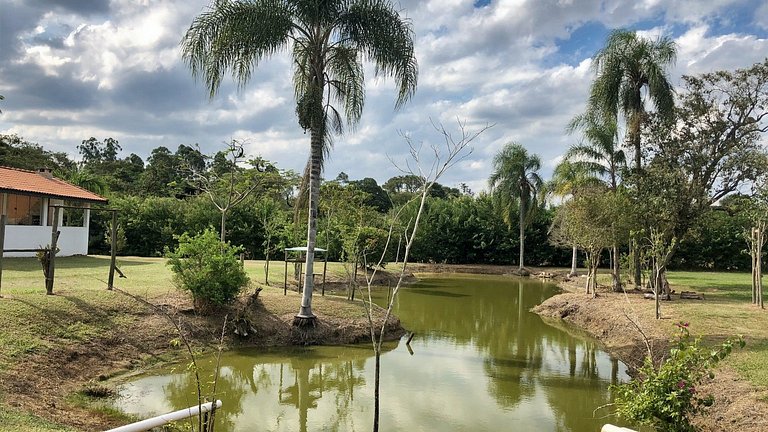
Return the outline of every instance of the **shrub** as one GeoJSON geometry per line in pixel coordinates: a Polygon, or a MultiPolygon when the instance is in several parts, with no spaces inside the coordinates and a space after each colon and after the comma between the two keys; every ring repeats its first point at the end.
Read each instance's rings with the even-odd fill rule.
{"type": "Polygon", "coordinates": [[[690,416],[700,412],[714,403],[712,395],[701,395],[697,388],[704,380],[714,378],[712,368],[721,360],[730,354],[734,346],[743,347],[745,343],[742,337],[727,341],[715,348],[701,347],[701,337],[692,340],[686,323],[678,323],[679,333],[676,342],[669,355],[660,365],[656,366],[650,358],[646,357],[637,379],[611,387],[615,392],[615,403],[619,417],[642,424],[652,425],[657,431],[670,432],[687,432],[697,430],[690,422],[690,416]]]}
{"type": "Polygon", "coordinates": [[[174,251],[166,251],[167,263],[174,273],[174,281],[179,288],[190,291],[193,297],[196,309],[203,312],[211,305],[222,305],[232,302],[243,288],[248,284],[249,280],[239,261],[238,255],[243,249],[220,241],[217,233],[210,228],[197,235],[191,237],[187,232],[178,237],[179,245],[174,251]]]}

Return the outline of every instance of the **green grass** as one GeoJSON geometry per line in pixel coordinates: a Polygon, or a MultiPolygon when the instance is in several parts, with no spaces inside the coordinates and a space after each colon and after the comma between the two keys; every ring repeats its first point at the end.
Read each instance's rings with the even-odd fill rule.
{"type": "Polygon", "coordinates": [[[731,272],[704,272],[670,271],[667,278],[675,291],[694,291],[704,294],[706,300],[676,300],[662,303],[662,315],[671,318],[671,322],[684,321],[689,322],[692,334],[701,335],[708,340],[716,341],[742,334],[748,343],[744,350],[735,350],[733,355],[726,360],[726,364],[730,365],[744,378],[755,385],[768,387],[768,368],[764,368],[768,361],[768,310],[762,310],[751,304],[751,274],[731,272]]]}
{"type": "MultiPolygon", "coordinates": [[[[726,364],[734,368],[743,378],[758,386],[768,387],[768,370],[765,366],[768,362],[768,310],[762,310],[752,304],[751,283],[751,274],[743,272],[708,272],[670,271],[667,277],[674,291],[694,291],[704,294],[706,300],[677,300],[661,303],[662,316],[666,318],[656,323],[671,336],[675,333],[674,323],[681,321],[689,322],[692,335],[703,336],[706,341],[716,342],[742,334],[748,343],[744,350],[735,350],[733,355],[726,360],[726,364]]],[[[611,282],[610,274],[606,271],[599,274],[599,281],[601,285],[609,286],[611,282]]],[[[649,301],[640,304],[644,309],[642,313],[653,316],[653,302],[649,301]]],[[[764,276],[764,284],[768,281],[768,277],[764,276]]]]}
{"type": "Polygon", "coordinates": [[[47,432],[51,431],[66,432],[74,432],[75,429],[49,422],[36,416],[17,410],[8,408],[4,406],[0,406],[0,432],[16,432],[20,431],[31,432],[47,432]]]}
{"type": "Polygon", "coordinates": [[[668,279],[672,285],[689,288],[689,290],[704,292],[706,296],[722,301],[751,302],[751,273],[723,272],[701,272],[673,271],[669,272],[668,279]]]}

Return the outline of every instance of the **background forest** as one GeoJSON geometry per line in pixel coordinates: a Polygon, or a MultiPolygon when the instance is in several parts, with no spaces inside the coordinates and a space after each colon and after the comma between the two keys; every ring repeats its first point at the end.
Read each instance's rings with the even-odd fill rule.
{"type": "MultiPolygon", "coordinates": [[[[284,171],[268,161],[232,153],[230,144],[214,155],[204,155],[193,145],[179,145],[175,152],[165,147],[156,147],[145,161],[133,152],[126,156],[117,140],[88,138],[79,145],[80,162],[73,161],[67,154],[47,151],[42,146],[15,135],[0,135],[0,159],[2,165],[31,170],[45,166],[54,168],[56,176],[110,198],[109,207],[119,209],[118,252],[122,255],[157,256],[176,245],[176,237],[184,232],[197,233],[209,227],[220,230],[221,212],[214,202],[228,199],[220,183],[234,179],[234,188],[247,196],[228,210],[226,217],[226,239],[245,248],[247,258],[282,257],[282,248],[302,245],[306,234],[306,218],[296,212],[298,199],[301,176],[291,171],[284,171]]],[[[412,251],[412,259],[417,262],[516,264],[519,244],[516,208],[503,217],[491,195],[484,192],[474,193],[463,184],[456,188],[436,184],[427,203],[424,222],[412,251]]],[[[411,176],[394,176],[381,185],[371,178],[351,180],[342,171],[335,179],[322,181],[318,246],[329,250],[329,260],[347,259],[356,251],[373,252],[386,235],[385,213],[407,202],[419,185],[418,179],[411,176]]],[[[743,213],[731,211],[706,212],[688,235],[682,240],[671,264],[671,268],[726,270],[747,270],[750,265],[744,233],[750,222],[743,213]]],[[[558,204],[556,200],[542,200],[526,227],[525,264],[535,266],[570,266],[571,248],[554,245],[549,241],[549,232],[558,204]]],[[[92,212],[90,228],[90,254],[108,253],[109,214],[92,212]]]]}

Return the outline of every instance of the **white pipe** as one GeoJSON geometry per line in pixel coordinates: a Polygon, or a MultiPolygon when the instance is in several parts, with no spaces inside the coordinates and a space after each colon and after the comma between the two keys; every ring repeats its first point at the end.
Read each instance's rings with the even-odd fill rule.
{"type": "MultiPolygon", "coordinates": [[[[206,413],[212,410],[213,401],[198,406],[197,405],[184,409],[169,413],[127,425],[108,430],[107,432],[142,432],[176,421],[206,413]]],[[[223,403],[217,399],[215,403],[217,409],[221,407],[223,403]]]]}
{"type": "Polygon", "coordinates": [[[616,426],[609,424],[607,424],[602,427],[601,432],[636,432],[634,430],[622,427],[616,426]]]}

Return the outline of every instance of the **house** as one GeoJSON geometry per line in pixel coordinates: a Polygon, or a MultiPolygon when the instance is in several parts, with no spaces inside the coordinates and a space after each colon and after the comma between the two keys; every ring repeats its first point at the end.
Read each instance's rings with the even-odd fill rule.
{"type": "MultiPolygon", "coordinates": [[[[60,234],[57,244],[59,249],[58,255],[63,256],[88,254],[88,240],[90,209],[91,204],[102,204],[108,201],[103,197],[54,177],[50,169],[41,169],[36,172],[0,166],[0,214],[6,215],[5,243],[2,249],[38,249],[51,244],[51,234],[54,210],[52,206],[82,207],[82,210],[75,208],[64,208],[59,211],[58,229],[60,234]]],[[[35,252],[6,252],[4,256],[34,256],[35,252]]]]}

